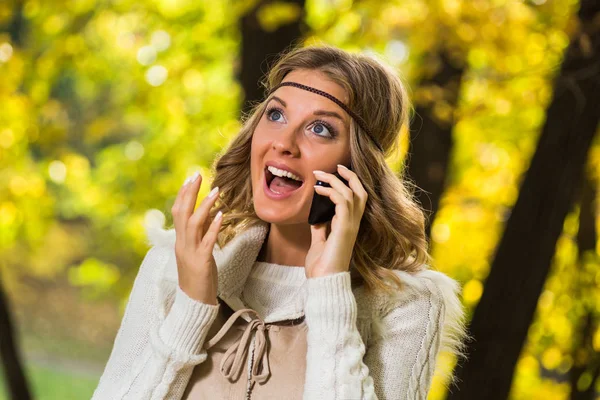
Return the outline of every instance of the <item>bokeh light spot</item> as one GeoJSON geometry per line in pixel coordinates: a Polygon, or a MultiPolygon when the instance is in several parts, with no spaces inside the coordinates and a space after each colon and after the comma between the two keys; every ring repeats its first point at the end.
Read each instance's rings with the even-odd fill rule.
{"type": "Polygon", "coordinates": [[[8,43],[2,43],[0,46],[0,62],[6,62],[11,58],[13,53],[13,49],[11,45],[8,43]]]}
{"type": "Polygon", "coordinates": [[[555,369],[559,364],[561,360],[561,351],[556,347],[551,347],[544,352],[542,356],[542,363],[546,369],[555,369]]]}
{"type": "Polygon", "coordinates": [[[189,69],[184,73],[182,82],[187,91],[194,92],[198,92],[203,90],[204,86],[204,80],[202,76],[201,72],[195,69],[189,69]]]}
{"type": "Polygon", "coordinates": [[[14,203],[7,201],[0,204],[0,225],[9,225],[13,223],[16,219],[18,211],[14,203]]]}
{"type": "Polygon", "coordinates": [[[134,46],[135,42],[135,36],[133,33],[129,32],[122,32],[117,36],[116,43],[117,41],[117,46],[124,49],[130,49],[134,46]]]}
{"type": "Polygon", "coordinates": [[[156,56],[157,54],[155,49],[151,46],[143,46],[138,50],[137,55],[137,61],[141,64],[146,66],[151,64],[156,60],[156,56]]]}
{"type": "Polygon", "coordinates": [[[51,180],[57,183],[63,183],[66,177],[67,169],[64,163],[60,161],[56,160],[50,163],[48,168],[49,176],[51,180]]]}
{"type": "Polygon", "coordinates": [[[27,180],[23,177],[18,175],[14,175],[10,180],[9,187],[12,193],[16,196],[20,196],[24,195],[27,191],[28,184],[27,180]]]}
{"type": "Polygon", "coordinates": [[[150,85],[155,86],[159,86],[164,83],[168,76],[168,70],[164,67],[159,65],[155,65],[148,69],[146,73],[146,80],[150,85]]]}
{"type": "Polygon", "coordinates": [[[401,41],[395,40],[391,40],[386,46],[385,50],[385,54],[391,62],[399,64],[405,61],[408,57],[408,49],[406,45],[401,41]]]}
{"type": "Polygon", "coordinates": [[[14,142],[14,135],[12,130],[7,128],[0,131],[0,146],[4,148],[8,148],[12,146],[14,142]]]}
{"type": "Polygon", "coordinates": [[[107,288],[114,284],[118,279],[121,273],[114,265],[102,262],[102,261],[91,256],[78,266],[71,268],[68,272],[68,278],[71,284],[75,286],[93,286],[99,289],[107,288]]]}
{"type": "Polygon", "coordinates": [[[464,285],[463,290],[463,297],[466,303],[473,304],[477,302],[480,298],[482,294],[483,290],[483,286],[481,281],[474,279],[472,279],[464,285]]]}
{"type": "Polygon", "coordinates": [[[165,30],[160,30],[153,33],[151,39],[151,43],[153,48],[160,52],[160,51],[164,51],[170,47],[171,41],[171,37],[165,30]]]}
{"type": "Polygon", "coordinates": [[[440,243],[444,243],[448,241],[450,237],[450,227],[446,224],[440,223],[436,223],[432,228],[432,237],[435,242],[440,243]]]}
{"type": "Polygon", "coordinates": [[[129,159],[133,161],[139,160],[144,154],[144,146],[140,143],[137,141],[131,141],[126,145],[125,150],[125,156],[129,159]]]}

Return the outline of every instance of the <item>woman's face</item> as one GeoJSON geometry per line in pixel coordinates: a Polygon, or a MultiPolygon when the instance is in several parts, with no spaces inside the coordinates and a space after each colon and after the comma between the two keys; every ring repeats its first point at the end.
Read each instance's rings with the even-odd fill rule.
{"type": "MultiPolygon", "coordinates": [[[[346,112],[334,102],[320,95],[296,87],[282,86],[272,93],[266,108],[254,132],[251,145],[251,173],[254,207],[259,218],[266,222],[286,224],[307,223],[316,180],[313,170],[319,170],[329,173],[337,172],[337,164],[349,165],[350,159],[349,128],[351,119],[346,112]],[[271,193],[266,183],[267,177],[273,176],[267,170],[267,165],[272,162],[283,164],[303,181],[299,188],[284,196],[271,193]]],[[[288,73],[283,81],[292,81],[327,92],[348,105],[348,95],[342,87],[330,80],[322,73],[316,70],[299,69],[288,73]]],[[[284,189],[271,185],[274,190],[284,193],[284,189]]]]}

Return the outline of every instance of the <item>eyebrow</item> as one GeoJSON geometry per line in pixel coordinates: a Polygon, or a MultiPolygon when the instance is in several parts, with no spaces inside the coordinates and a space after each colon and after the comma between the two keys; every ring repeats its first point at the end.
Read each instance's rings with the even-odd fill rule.
{"type": "MultiPolygon", "coordinates": [[[[338,118],[343,123],[345,123],[344,119],[337,112],[331,111],[319,110],[313,111],[313,115],[331,116],[332,117],[338,118]]],[[[270,99],[273,100],[277,101],[280,103],[285,107],[287,107],[287,105],[285,101],[280,98],[276,96],[274,96],[270,99]]]]}

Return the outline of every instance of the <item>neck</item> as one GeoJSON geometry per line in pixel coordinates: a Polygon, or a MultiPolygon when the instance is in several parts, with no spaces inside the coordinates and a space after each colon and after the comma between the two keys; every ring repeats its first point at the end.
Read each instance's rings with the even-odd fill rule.
{"type": "Polygon", "coordinates": [[[306,257],[311,244],[311,238],[310,225],[306,224],[278,225],[271,222],[270,227],[262,247],[256,261],[292,266],[304,266],[306,257]]]}

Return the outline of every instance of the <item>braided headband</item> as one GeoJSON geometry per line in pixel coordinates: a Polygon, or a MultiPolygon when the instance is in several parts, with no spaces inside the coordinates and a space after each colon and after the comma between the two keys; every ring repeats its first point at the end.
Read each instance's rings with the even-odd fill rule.
{"type": "Polygon", "coordinates": [[[367,134],[380,151],[384,152],[383,148],[379,144],[375,139],[371,133],[367,128],[362,119],[351,110],[342,102],[330,94],[315,88],[310,87],[305,85],[294,82],[287,81],[281,83],[273,88],[269,93],[269,95],[282,86],[292,86],[315,93],[325,97],[329,99],[334,102],[347,112],[359,125],[367,134]]]}

